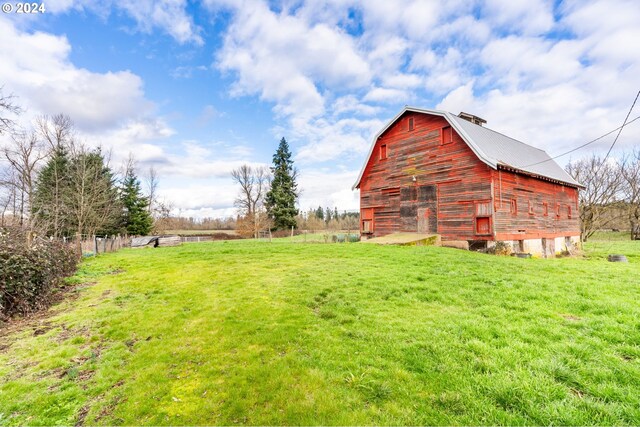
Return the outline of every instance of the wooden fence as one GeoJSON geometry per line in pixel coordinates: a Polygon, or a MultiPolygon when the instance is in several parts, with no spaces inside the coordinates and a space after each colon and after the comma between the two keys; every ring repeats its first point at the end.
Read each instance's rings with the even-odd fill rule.
{"type": "Polygon", "coordinates": [[[112,236],[97,236],[85,236],[81,239],[67,239],[70,243],[75,244],[79,251],[84,256],[89,256],[96,255],[101,253],[114,252],[126,247],[130,247],[131,238],[127,236],[116,235],[112,236]]]}

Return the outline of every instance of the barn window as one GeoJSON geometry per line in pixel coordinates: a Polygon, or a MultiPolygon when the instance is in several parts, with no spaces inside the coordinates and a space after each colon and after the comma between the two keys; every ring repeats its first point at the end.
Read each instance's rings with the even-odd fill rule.
{"type": "Polygon", "coordinates": [[[382,144],[380,148],[380,160],[383,160],[387,158],[387,146],[386,144],[382,144]]]}
{"type": "Polygon", "coordinates": [[[443,128],[442,129],[442,145],[448,144],[453,142],[453,131],[451,127],[452,126],[447,126],[443,128]]]}
{"type": "Polygon", "coordinates": [[[477,202],[476,205],[476,216],[487,216],[491,215],[491,207],[490,202],[477,202]]]}
{"type": "Polygon", "coordinates": [[[560,203],[556,203],[556,218],[558,218],[558,220],[561,216],[561,212],[560,203]]]}
{"type": "Polygon", "coordinates": [[[533,204],[530,199],[528,202],[528,211],[529,215],[534,215],[534,209],[533,204]]]}
{"type": "Polygon", "coordinates": [[[542,205],[543,214],[544,216],[548,216],[548,204],[547,202],[543,202],[542,205]]]}
{"type": "Polygon", "coordinates": [[[569,205],[567,205],[567,216],[570,220],[572,217],[572,207],[569,205]]]}
{"type": "Polygon", "coordinates": [[[510,213],[516,215],[518,211],[517,210],[517,200],[515,199],[511,199],[510,206],[510,213]]]}
{"type": "Polygon", "coordinates": [[[408,120],[408,129],[409,131],[413,131],[414,129],[414,118],[412,117],[411,116],[408,120]]]}
{"type": "Polygon", "coordinates": [[[372,225],[372,220],[363,220],[362,223],[362,233],[371,233],[373,232],[372,225]]]}

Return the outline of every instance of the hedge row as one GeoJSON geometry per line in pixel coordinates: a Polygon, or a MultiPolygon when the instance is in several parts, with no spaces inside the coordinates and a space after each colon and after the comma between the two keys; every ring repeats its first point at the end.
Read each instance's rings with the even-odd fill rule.
{"type": "Polygon", "coordinates": [[[6,317],[16,314],[25,314],[48,306],[54,292],[64,278],[74,273],[78,262],[78,256],[73,248],[60,242],[39,240],[33,243],[28,242],[24,231],[17,229],[11,229],[1,228],[0,233],[0,317],[6,317]]]}

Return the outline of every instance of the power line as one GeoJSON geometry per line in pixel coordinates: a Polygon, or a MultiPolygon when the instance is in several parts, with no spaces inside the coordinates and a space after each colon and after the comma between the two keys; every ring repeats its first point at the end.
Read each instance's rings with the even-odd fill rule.
{"type": "Polygon", "coordinates": [[[604,158],[602,162],[603,165],[617,141],[619,137],[623,127],[625,126],[630,115],[640,95],[640,91],[639,90],[630,109],[626,116],[622,126],[619,131],[617,135],[604,158]]]}
{"type": "MultiPolygon", "coordinates": [[[[617,131],[621,131],[623,128],[640,119],[640,116],[638,116],[633,119],[627,122],[625,118],[625,124],[603,135],[599,136],[599,137],[579,146],[561,154],[554,156],[542,161],[530,164],[524,166],[520,166],[520,168],[524,168],[537,165],[543,163],[548,162],[555,159],[566,155],[576,151],[600,140],[613,133],[617,131]]],[[[616,135],[616,140],[620,134],[619,132],[617,137],[616,135]]],[[[610,153],[613,144],[609,151],[610,153]]]]}

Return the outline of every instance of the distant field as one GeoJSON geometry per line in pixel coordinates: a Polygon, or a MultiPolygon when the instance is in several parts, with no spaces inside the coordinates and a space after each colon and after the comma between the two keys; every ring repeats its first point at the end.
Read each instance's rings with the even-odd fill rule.
{"type": "Polygon", "coordinates": [[[588,242],[585,258],[525,259],[493,256],[439,247],[402,247],[353,244],[306,244],[247,240],[191,244],[178,247],[120,251],[84,261],[73,282],[80,284],[71,297],[51,310],[51,315],[0,329],[0,425],[132,425],[254,424],[262,425],[639,425],[640,417],[640,242],[605,240],[588,242]],[[630,263],[607,263],[608,253],[625,253],[630,263]]]}
{"type": "Polygon", "coordinates": [[[630,232],[628,231],[624,232],[620,231],[616,232],[608,231],[597,231],[589,240],[596,241],[619,241],[630,240],[630,232]]]}
{"type": "Polygon", "coordinates": [[[210,235],[220,233],[231,234],[235,235],[237,234],[235,230],[181,230],[177,230],[168,230],[164,233],[169,235],[169,234],[186,236],[193,235],[210,235]]]}

